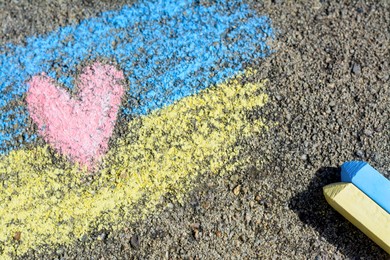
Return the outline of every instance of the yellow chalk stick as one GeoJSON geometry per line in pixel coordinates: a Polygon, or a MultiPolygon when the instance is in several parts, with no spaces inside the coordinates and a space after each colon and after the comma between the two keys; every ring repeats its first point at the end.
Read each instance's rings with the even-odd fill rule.
{"type": "Polygon", "coordinates": [[[390,214],[388,213],[351,183],[345,183],[341,182],[328,185],[323,188],[323,192],[326,199],[329,204],[353,224],[388,253],[390,254],[390,214]]]}

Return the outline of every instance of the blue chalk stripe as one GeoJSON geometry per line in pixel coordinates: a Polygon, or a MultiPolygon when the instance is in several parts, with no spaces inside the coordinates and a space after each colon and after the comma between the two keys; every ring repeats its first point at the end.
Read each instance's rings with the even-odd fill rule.
{"type": "Polygon", "coordinates": [[[122,109],[123,115],[145,114],[207,87],[235,74],[243,69],[242,64],[258,58],[263,58],[271,52],[265,41],[274,36],[268,17],[259,15],[241,0],[236,1],[218,0],[206,5],[194,0],[160,0],[151,2],[141,2],[130,7],[126,6],[118,11],[103,12],[100,17],[83,20],[77,25],[64,27],[43,36],[26,38],[26,46],[8,44],[0,48],[0,114],[0,154],[19,147],[23,143],[31,141],[35,137],[26,135],[28,113],[24,105],[10,108],[7,104],[12,100],[22,99],[28,88],[26,81],[34,75],[45,72],[67,88],[72,88],[74,74],[78,65],[89,60],[100,59],[113,60],[124,71],[129,83],[128,94],[139,103],[135,106],[126,103],[122,109]]]}
{"type": "Polygon", "coordinates": [[[371,166],[368,163],[360,161],[352,161],[346,162],[341,166],[341,182],[347,182],[352,183],[364,193],[390,214],[390,181],[371,166]]]}

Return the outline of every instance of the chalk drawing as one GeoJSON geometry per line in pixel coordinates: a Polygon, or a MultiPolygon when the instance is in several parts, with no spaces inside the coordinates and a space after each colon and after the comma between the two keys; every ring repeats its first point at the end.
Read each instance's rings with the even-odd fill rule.
{"type": "Polygon", "coordinates": [[[124,79],[123,73],[112,66],[97,63],[84,69],[78,80],[78,88],[79,92],[76,98],[71,98],[65,89],[55,86],[55,82],[46,75],[35,76],[28,82],[29,88],[26,99],[28,106],[28,110],[31,117],[38,126],[40,133],[48,143],[52,145],[61,153],[70,156],[72,160],[86,166],[91,170],[100,157],[107,151],[109,139],[113,131],[119,108],[124,91],[123,83],[124,79]]]}
{"type": "MultiPolygon", "coordinates": [[[[129,122],[129,132],[117,140],[115,145],[102,159],[102,169],[96,173],[96,179],[87,185],[81,181],[86,173],[73,164],[58,155],[53,155],[46,146],[27,150],[23,149],[11,151],[7,156],[0,156],[0,175],[3,179],[0,191],[0,258],[20,255],[33,248],[39,251],[39,246],[52,246],[71,243],[92,231],[107,228],[120,229],[127,223],[138,220],[155,210],[155,206],[161,202],[160,198],[168,193],[180,200],[190,187],[197,175],[217,174],[222,175],[247,164],[249,158],[242,153],[243,147],[237,145],[238,138],[247,138],[264,130],[266,126],[262,119],[250,120],[247,116],[247,112],[263,106],[267,101],[267,95],[263,93],[263,81],[251,81],[243,74],[223,84],[205,89],[197,95],[186,97],[171,105],[129,122]],[[134,207],[141,199],[145,203],[135,211],[134,207]],[[21,241],[15,242],[13,237],[18,232],[21,241]]],[[[250,75],[256,71],[247,71],[245,75],[250,75]]]]}
{"type": "Polygon", "coordinates": [[[258,72],[248,68],[248,64],[272,53],[266,41],[274,37],[270,19],[259,14],[243,1],[216,0],[205,3],[195,0],[157,0],[140,2],[117,11],[104,12],[99,17],[82,20],[79,24],[63,27],[44,35],[26,38],[26,45],[7,44],[0,47],[0,176],[2,180],[0,192],[0,258],[20,256],[30,250],[72,243],[87,233],[109,227],[116,230],[155,211],[161,197],[169,193],[179,201],[193,183],[194,178],[211,174],[224,174],[245,165],[250,158],[242,154],[243,147],[237,144],[239,139],[249,137],[267,128],[261,118],[254,120],[248,118],[247,112],[263,106],[267,101],[267,95],[263,93],[264,82],[253,79],[252,75],[258,72]],[[112,148],[107,146],[119,117],[128,130],[112,142],[112,148]],[[83,181],[92,168],[95,176],[87,186],[83,181]],[[36,136],[42,136],[46,145],[37,145],[36,136]],[[142,200],[142,209],[134,210],[142,200]],[[36,124],[38,131],[31,130],[36,124]]]}
{"type": "Polygon", "coordinates": [[[131,6],[125,6],[121,10],[104,12],[99,17],[84,20],[76,25],[63,27],[53,32],[35,37],[27,37],[25,45],[6,44],[0,47],[0,153],[6,153],[36,139],[36,133],[27,130],[32,127],[28,120],[29,116],[24,100],[28,86],[27,82],[34,76],[44,72],[64,87],[71,89],[74,85],[74,75],[78,67],[87,61],[102,60],[116,63],[129,83],[125,91],[132,100],[138,100],[133,105],[129,100],[122,103],[120,115],[126,118],[130,115],[146,114],[154,110],[170,104],[181,98],[195,93],[226,78],[230,77],[243,70],[243,64],[268,55],[271,51],[266,41],[274,36],[269,17],[260,15],[240,0],[234,1],[219,0],[204,4],[196,0],[159,0],[157,1],[143,1],[131,6]]]}

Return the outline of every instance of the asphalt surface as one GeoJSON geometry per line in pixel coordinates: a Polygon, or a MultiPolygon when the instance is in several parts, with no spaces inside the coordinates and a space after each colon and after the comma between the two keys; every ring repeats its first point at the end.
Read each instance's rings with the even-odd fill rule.
{"type": "MultiPolygon", "coordinates": [[[[326,184],[339,181],[339,164],[349,160],[365,160],[389,178],[390,171],[389,120],[390,3],[386,1],[341,1],[337,3],[326,1],[305,2],[279,1],[249,2],[259,13],[269,15],[278,33],[272,45],[275,51],[270,57],[247,64],[259,71],[254,77],[269,80],[266,91],[271,99],[265,107],[248,115],[253,118],[264,117],[273,127],[255,138],[239,140],[252,159],[247,167],[226,176],[201,176],[196,181],[196,187],[181,204],[167,199],[157,213],[130,225],[122,231],[99,230],[72,245],[29,251],[22,259],[177,259],[266,259],[270,258],[307,259],[350,258],[389,259],[388,255],[328,205],[322,195],[322,187],[326,184]]],[[[42,1],[38,4],[20,0],[0,3],[1,45],[7,42],[22,43],[26,36],[48,32],[59,26],[97,15],[102,11],[116,9],[132,1],[101,2],[83,1],[42,1]]]]}

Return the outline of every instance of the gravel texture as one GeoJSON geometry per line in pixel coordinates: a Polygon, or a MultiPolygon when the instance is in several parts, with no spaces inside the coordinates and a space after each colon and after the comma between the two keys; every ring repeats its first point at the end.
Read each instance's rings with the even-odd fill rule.
{"type": "MultiPolygon", "coordinates": [[[[341,1],[337,3],[329,1],[276,1],[250,2],[261,13],[268,14],[279,31],[273,46],[276,52],[268,58],[249,64],[259,69],[257,77],[270,79],[266,90],[271,99],[266,107],[247,116],[255,118],[261,116],[276,124],[267,132],[251,140],[241,140],[254,160],[247,168],[224,177],[212,176],[197,179],[197,188],[191,192],[182,204],[173,202],[159,212],[119,232],[113,233],[109,230],[97,231],[71,246],[48,249],[43,255],[31,250],[23,259],[125,259],[129,258],[142,259],[261,259],[274,258],[311,259],[346,258],[389,259],[388,255],[328,205],[322,195],[322,186],[339,180],[339,165],[346,160],[365,160],[388,177],[390,173],[389,118],[390,5],[385,1],[341,1]]],[[[74,1],[41,1],[37,4],[21,0],[0,3],[1,43],[10,42],[20,43],[26,35],[48,32],[56,27],[121,6],[125,1],[110,2],[74,1]]]]}

